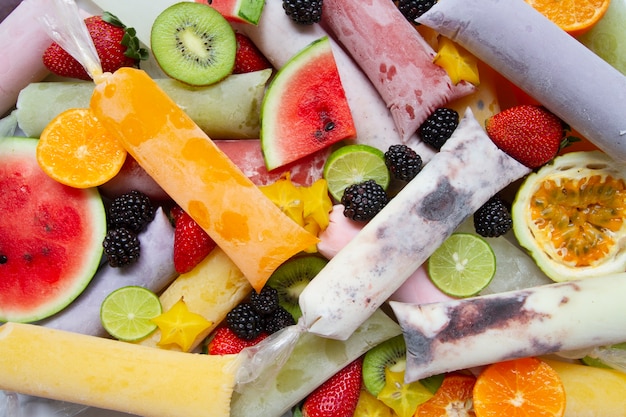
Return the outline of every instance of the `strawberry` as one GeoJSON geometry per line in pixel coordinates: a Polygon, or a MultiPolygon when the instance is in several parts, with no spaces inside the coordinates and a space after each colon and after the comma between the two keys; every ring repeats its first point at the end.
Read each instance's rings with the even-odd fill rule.
{"type": "Polygon", "coordinates": [[[244,73],[257,71],[273,67],[265,57],[248,37],[240,33],[236,33],[237,48],[235,64],[233,71],[234,74],[244,73]]]}
{"type": "Polygon", "coordinates": [[[174,223],[175,228],[174,235],[174,265],[177,272],[181,274],[190,271],[208,255],[217,245],[210,236],[185,212],[180,207],[176,206],[172,208],[171,213],[174,223]]]}
{"type": "Polygon", "coordinates": [[[354,413],[359,398],[362,380],[362,357],[351,363],[334,375],[315,390],[307,397],[302,407],[302,413],[303,417],[352,417],[354,413]]]}
{"type": "Polygon", "coordinates": [[[566,141],[564,125],[560,119],[542,106],[529,104],[524,104],[509,108],[489,118],[486,122],[486,130],[489,136],[496,145],[510,156],[526,166],[533,169],[541,166],[552,160],[566,141]]]}
{"type": "Polygon", "coordinates": [[[221,327],[216,330],[214,335],[208,345],[208,354],[215,355],[236,354],[245,348],[255,345],[267,337],[269,335],[264,332],[252,340],[245,340],[239,337],[231,330],[227,327],[221,327]]]}
{"type": "MultiPolygon", "coordinates": [[[[147,51],[139,46],[139,42],[135,35],[135,29],[125,27],[116,17],[106,11],[102,16],[93,16],[85,19],[86,26],[92,38],[104,72],[113,72],[121,67],[136,66],[139,60],[147,58],[147,51]]],[[[65,77],[87,80],[91,79],[82,65],[57,43],[52,43],[43,53],[43,63],[54,74],[65,77]]]]}

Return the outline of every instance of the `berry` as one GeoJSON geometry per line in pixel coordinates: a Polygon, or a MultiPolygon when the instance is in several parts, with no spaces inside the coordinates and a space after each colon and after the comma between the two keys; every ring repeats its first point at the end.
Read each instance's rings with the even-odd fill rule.
{"type": "Polygon", "coordinates": [[[132,264],[138,260],[140,255],[140,242],[136,234],[125,228],[122,227],[108,230],[103,241],[104,252],[111,267],[123,267],[132,264]]]}
{"type": "Polygon", "coordinates": [[[283,8],[288,16],[297,23],[307,25],[318,23],[321,19],[323,0],[283,0],[283,8]]]}
{"type": "Polygon", "coordinates": [[[410,181],[422,170],[422,159],[414,150],[405,145],[391,145],[388,150],[384,155],[387,167],[395,178],[402,181],[410,181]]]}
{"type": "Polygon", "coordinates": [[[279,302],[278,291],[274,288],[265,285],[259,293],[253,291],[250,297],[250,302],[254,309],[260,314],[264,315],[273,313],[279,306],[279,302]]]}
{"type": "MultiPolygon", "coordinates": [[[[136,66],[139,60],[147,59],[148,55],[147,51],[140,46],[134,29],[125,27],[117,18],[106,11],[102,16],[93,16],[85,19],[85,23],[92,38],[104,72],[113,72],[121,67],[136,66]]],[[[76,78],[86,80],[91,80],[83,66],[57,43],[52,43],[43,53],[43,63],[52,73],[64,77],[76,78]]]]}
{"type": "Polygon", "coordinates": [[[245,302],[238,305],[227,314],[226,319],[227,326],[240,338],[250,341],[258,337],[264,331],[264,321],[262,315],[255,310],[250,303],[245,302]]]}
{"type": "Polygon", "coordinates": [[[532,169],[540,167],[553,159],[561,148],[566,144],[569,138],[565,139],[565,131],[562,121],[543,106],[525,104],[509,108],[489,118],[486,122],[486,129],[487,133],[496,146],[527,167],[532,169]]]}
{"type": "Polygon", "coordinates": [[[174,265],[177,273],[182,274],[190,271],[205,258],[216,246],[215,241],[190,216],[179,207],[175,206],[171,211],[175,227],[174,234],[174,265]]]}
{"type": "Polygon", "coordinates": [[[370,220],[388,203],[389,199],[383,187],[373,180],[368,180],[363,182],[351,185],[345,189],[340,203],[344,206],[343,215],[353,220],[365,222],[370,220]]]}
{"type": "Polygon", "coordinates": [[[303,417],[353,417],[360,394],[362,379],[362,359],[360,358],[352,362],[334,375],[311,393],[306,399],[302,407],[302,413],[303,417]]]}
{"type": "Polygon", "coordinates": [[[415,19],[419,17],[431,8],[436,2],[436,0],[398,0],[397,6],[400,11],[409,22],[416,23],[415,19]]]}
{"type": "Polygon", "coordinates": [[[272,66],[269,62],[249,38],[241,33],[236,33],[237,49],[234,69],[232,73],[237,74],[258,71],[265,69],[272,68],[272,66]]]}
{"type": "Polygon", "coordinates": [[[512,227],[512,218],[509,210],[502,199],[497,195],[492,197],[474,213],[474,226],[477,233],[484,237],[498,237],[508,232],[512,227]]]}
{"type": "Polygon", "coordinates": [[[267,337],[268,333],[263,333],[251,340],[245,340],[237,336],[232,330],[227,327],[221,327],[216,330],[214,335],[207,347],[207,353],[211,355],[217,355],[236,354],[245,348],[255,345],[267,337]]]}
{"type": "Polygon", "coordinates": [[[110,228],[124,227],[138,234],[144,227],[147,224],[153,220],[155,213],[155,209],[148,196],[137,190],[133,190],[114,199],[109,209],[109,215],[108,222],[110,228]]]}
{"type": "Polygon", "coordinates": [[[296,324],[294,317],[285,309],[283,307],[279,306],[275,311],[265,318],[265,331],[270,334],[272,334],[280,330],[285,327],[296,324]]]}
{"type": "Polygon", "coordinates": [[[419,129],[419,133],[423,141],[438,150],[442,149],[441,148],[450,137],[458,125],[459,123],[459,115],[455,110],[448,108],[438,108],[423,122],[419,129]]]}

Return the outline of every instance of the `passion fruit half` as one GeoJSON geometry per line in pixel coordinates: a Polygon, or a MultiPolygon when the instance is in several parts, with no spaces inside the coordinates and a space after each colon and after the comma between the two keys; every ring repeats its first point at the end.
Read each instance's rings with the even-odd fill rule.
{"type": "Polygon", "coordinates": [[[517,193],[512,207],[513,229],[519,244],[529,251],[537,264],[549,278],[557,282],[575,280],[626,271],[626,165],[619,164],[601,151],[569,153],[555,158],[553,163],[545,166],[525,179],[517,193]]]}

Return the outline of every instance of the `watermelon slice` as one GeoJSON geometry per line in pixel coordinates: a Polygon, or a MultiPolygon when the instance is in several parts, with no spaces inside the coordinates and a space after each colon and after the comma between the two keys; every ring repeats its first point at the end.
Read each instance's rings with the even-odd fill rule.
{"type": "Polygon", "coordinates": [[[263,99],[261,110],[261,143],[267,169],[272,170],[297,160],[345,139],[353,139],[356,135],[356,130],[350,109],[345,94],[328,37],[323,37],[310,44],[288,61],[278,72],[270,84],[263,99]]]}
{"type": "Polygon", "coordinates": [[[104,206],[97,189],[77,189],[60,184],[49,177],[40,169],[36,159],[37,140],[28,138],[0,138],[0,243],[0,321],[29,322],[45,318],[61,310],[75,299],[85,288],[95,274],[102,256],[102,242],[106,232],[106,219],[104,206]]]}
{"type": "Polygon", "coordinates": [[[265,2],[265,0],[196,0],[196,2],[208,4],[209,5],[218,11],[229,21],[239,23],[246,23],[256,25],[258,24],[265,2]]]}

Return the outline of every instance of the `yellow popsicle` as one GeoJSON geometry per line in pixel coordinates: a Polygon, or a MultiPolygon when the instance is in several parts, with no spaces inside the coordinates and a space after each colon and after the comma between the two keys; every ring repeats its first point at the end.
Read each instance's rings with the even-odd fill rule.
{"type": "Polygon", "coordinates": [[[626,407],[624,401],[626,397],[626,374],[610,369],[605,369],[550,359],[542,359],[555,369],[562,381],[565,388],[567,403],[564,417],[626,417],[626,407]]]}
{"type": "Polygon", "coordinates": [[[0,326],[0,389],[135,414],[147,417],[184,417],[229,416],[231,396],[234,388],[238,360],[236,355],[212,356],[163,350],[102,338],[26,324],[8,323],[0,326]]]}
{"type": "Polygon", "coordinates": [[[90,105],[96,115],[112,132],[116,133],[128,151],[174,200],[198,222],[242,271],[255,289],[259,291],[274,270],[288,258],[316,243],[318,239],[291,220],[262,193],[208,137],[157,85],[145,72],[131,68],[122,68],[96,85],[90,105]]]}

